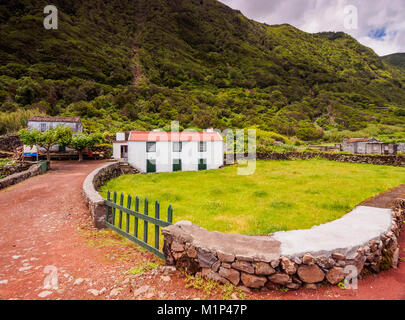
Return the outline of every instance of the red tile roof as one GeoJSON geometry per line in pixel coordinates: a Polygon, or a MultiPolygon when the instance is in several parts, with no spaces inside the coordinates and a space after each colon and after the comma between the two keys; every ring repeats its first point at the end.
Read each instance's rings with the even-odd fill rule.
{"type": "Polygon", "coordinates": [[[146,132],[132,131],[129,137],[129,141],[185,141],[183,142],[190,141],[222,141],[223,139],[221,135],[217,132],[146,132]]]}
{"type": "Polygon", "coordinates": [[[349,143],[360,142],[367,142],[372,140],[376,140],[373,138],[353,138],[348,140],[349,143]]]}

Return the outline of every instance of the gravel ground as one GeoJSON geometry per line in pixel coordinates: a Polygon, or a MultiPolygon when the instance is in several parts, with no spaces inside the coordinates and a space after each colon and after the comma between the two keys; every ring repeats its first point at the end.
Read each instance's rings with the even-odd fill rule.
{"type": "MultiPolygon", "coordinates": [[[[51,171],[44,175],[34,177],[10,188],[0,191],[0,299],[168,299],[222,299],[224,295],[221,288],[204,290],[191,288],[186,288],[186,278],[182,273],[163,266],[161,261],[151,254],[110,231],[98,231],[92,228],[92,223],[82,197],[81,186],[86,176],[93,170],[105,163],[101,161],[81,162],[53,162],[51,171]]],[[[377,276],[371,275],[360,281],[358,290],[342,290],[337,287],[326,286],[316,291],[306,290],[283,292],[247,292],[245,299],[268,299],[272,300],[287,299],[405,299],[405,264],[401,263],[398,269],[384,272],[377,276]]],[[[401,248],[401,256],[405,258],[405,234],[400,238],[401,248]]],[[[230,296],[236,298],[236,294],[231,292],[230,296]]]]}

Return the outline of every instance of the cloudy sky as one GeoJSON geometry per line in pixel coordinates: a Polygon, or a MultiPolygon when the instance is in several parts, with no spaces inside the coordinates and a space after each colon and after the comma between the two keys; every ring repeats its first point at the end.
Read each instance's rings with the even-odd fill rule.
{"type": "Polygon", "coordinates": [[[257,21],[269,24],[277,24],[288,23],[307,32],[334,31],[343,31],[350,34],[363,44],[373,49],[380,56],[398,52],[405,52],[405,0],[392,0],[388,1],[380,0],[219,0],[232,8],[240,10],[246,16],[257,21]]]}

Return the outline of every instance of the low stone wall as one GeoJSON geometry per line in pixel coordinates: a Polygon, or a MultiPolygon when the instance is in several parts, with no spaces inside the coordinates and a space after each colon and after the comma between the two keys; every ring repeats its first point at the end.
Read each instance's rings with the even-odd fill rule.
{"type": "Polygon", "coordinates": [[[405,215],[405,200],[398,200],[394,210],[365,207],[359,207],[341,219],[309,230],[301,230],[278,233],[267,236],[250,236],[226,234],[208,231],[187,221],[181,222],[163,229],[164,239],[164,252],[167,264],[197,275],[216,281],[254,289],[277,289],[281,288],[298,289],[302,287],[315,289],[325,282],[335,285],[344,280],[355,268],[360,275],[371,272],[375,273],[392,267],[396,268],[399,260],[398,238],[405,215]],[[305,238],[309,244],[305,250],[305,238]],[[300,231],[305,233],[300,236],[300,231]]]}
{"type": "Polygon", "coordinates": [[[0,175],[8,176],[25,171],[29,169],[32,165],[32,164],[33,163],[12,161],[8,163],[8,164],[0,166],[0,175]]]}
{"type": "Polygon", "coordinates": [[[106,207],[104,203],[104,198],[99,194],[97,190],[102,186],[109,180],[120,176],[124,174],[137,173],[137,171],[131,167],[126,163],[122,162],[114,162],[112,163],[108,163],[95,170],[87,176],[83,184],[83,194],[86,202],[89,208],[89,210],[94,220],[94,226],[99,229],[104,228],[105,217],[106,211],[106,207]]]}
{"type": "Polygon", "coordinates": [[[30,166],[29,169],[21,172],[15,173],[6,177],[2,179],[0,179],[0,189],[1,189],[14,185],[31,177],[38,175],[42,173],[41,165],[37,164],[30,166]]]}
{"type": "Polygon", "coordinates": [[[20,139],[18,135],[7,135],[3,136],[0,136],[0,150],[11,152],[12,152],[19,147],[23,146],[23,144],[20,139]]]}
{"type": "Polygon", "coordinates": [[[304,160],[317,158],[321,158],[333,161],[353,163],[368,164],[380,165],[401,166],[405,166],[405,156],[395,155],[372,155],[350,154],[333,153],[321,152],[287,152],[285,153],[258,153],[255,157],[259,160],[291,160],[300,159],[304,160]]]}
{"type": "Polygon", "coordinates": [[[13,154],[2,152],[0,152],[0,159],[3,158],[10,158],[14,155],[13,154]]]}

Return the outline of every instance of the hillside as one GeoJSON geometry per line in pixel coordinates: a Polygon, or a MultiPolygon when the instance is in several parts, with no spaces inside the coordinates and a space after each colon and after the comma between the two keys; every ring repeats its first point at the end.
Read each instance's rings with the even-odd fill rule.
{"type": "Polygon", "coordinates": [[[405,75],[405,53],[395,53],[397,54],[393,54],[381,57],[383,61],[390,65],[391,66],[398,69],[405,75]]]}
{"type": "Polygon", "coordinates": [[[215,0],[90,0],[82,4],[59,0],[53,2],[59,9],[59,30],[44,30],[42,25],[44,1],[17,0],[0,6],[0,113],[0,134],[17,126],[6,123],[4,113],[16,112],[14,117],[23,123],[27,112],[35,111],[55,115],[78,115],[84,118],[87,130],[107,130],[111,132],[119,130],[162,128],[167,126],[171,120],[179,120],[182,127],[219,128],[256,126],[261,129],[310,140],[322,137],[325,131],[360,130],[372,125],[383,134],[402,130],[405,120],[405,76],[387,57],[383,60],[372,51],[344,33],[307,34],[289,25],[270,26],[253,21],[215,0]]]}

